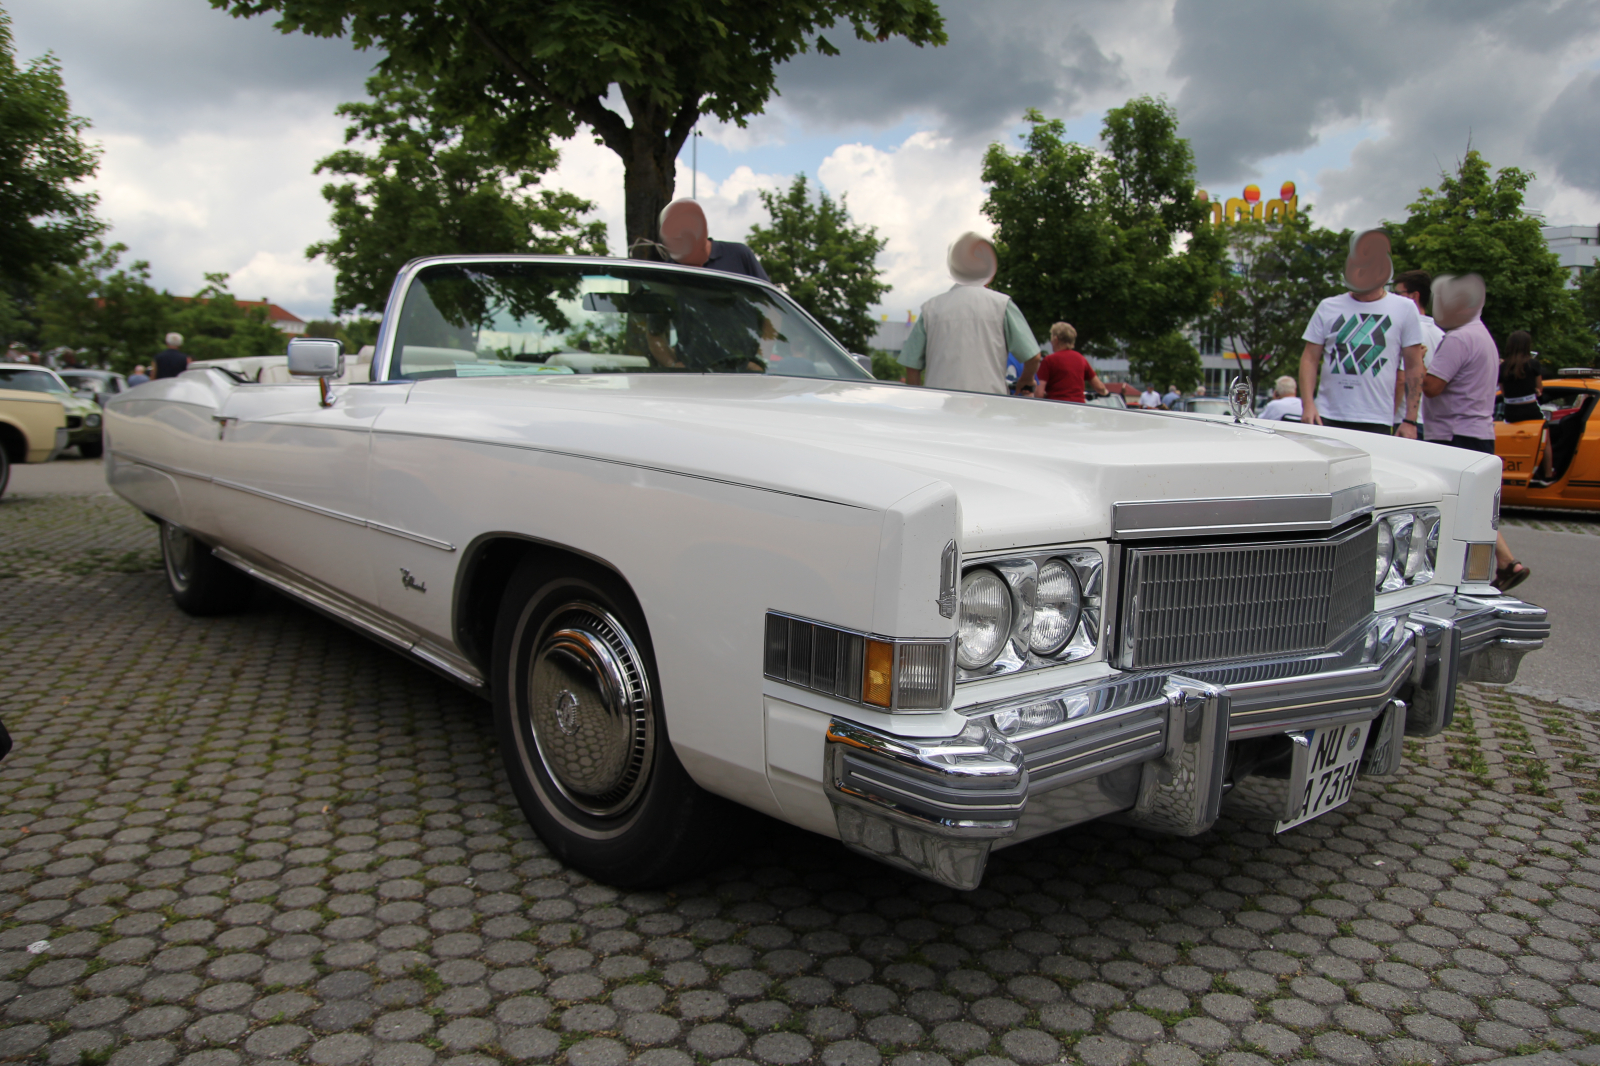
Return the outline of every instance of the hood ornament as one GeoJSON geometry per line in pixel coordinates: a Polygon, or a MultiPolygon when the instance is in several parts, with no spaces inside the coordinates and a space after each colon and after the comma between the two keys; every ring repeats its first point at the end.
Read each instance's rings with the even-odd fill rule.
{"type": "Polygon", "coordinates": [[[1229,387],[1228,396],[1228,403],[1236,424],[1242,423],[1245,415],[1253,413],[1251,403],[1251,389],[1249,383],[1242,375],[1233,379],[1229,387]]]}

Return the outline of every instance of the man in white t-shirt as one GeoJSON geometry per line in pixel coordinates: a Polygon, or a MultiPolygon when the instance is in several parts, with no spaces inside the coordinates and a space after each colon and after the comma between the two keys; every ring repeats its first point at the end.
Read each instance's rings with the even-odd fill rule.
{"type": "MultiPolygon", "coordinates": [[[[1422,337],[1424,374],[1431,367],[1433,357],[1445,335],[1444,330],[1425,312],[1431,298],[1432,276],[1425,270],[1410,270],[1397,274],[1390,289],[1394,294],[1404,296],[1412,300],[1418,308],[1422,337]]],[[[1394,424],[1400,425],[1404,416],[1403,381],[1397,380],[1395,399],[1394,424]]]]}
{"type": "Polygon", "coordinates": [[[1405,407],[1398,434],[1416,440],[1423,372],[1421,332],[1417,306],[1410,298],[1385,292],[1393,273],[1388,236],[1382,230],[1368,230],[1354,235],[1344,269],[1348,293],[1322,300],[1302,336],[1306,343],[1299,368],[1303,423],[1387,434],[1394,433],[1393,410],[1398,378],[1404,383],[1405,407]]]}
{"type": "Polygon", "coordinates": [[[1266,404],[1259,417],[1263,420],[1278,420],[1301,421],[1303,409],[1301,401],[1297,395],[1297,388],[1295,380],[1287,374],[1276,379],[1272,400],[1266,404]]]}
{"type": "Polygon", "coordinates": [[[1140,406],[1147,409],[1159,409],[1161,406],[1161,396],[1153,387],[1147,385],[1139,398],[1140,406]]]}

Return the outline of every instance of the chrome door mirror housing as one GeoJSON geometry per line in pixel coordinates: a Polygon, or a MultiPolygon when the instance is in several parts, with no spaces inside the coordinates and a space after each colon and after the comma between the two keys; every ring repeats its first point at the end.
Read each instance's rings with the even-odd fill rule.
{"type": "Polygon", "coordinates": [[[287,349],[287,369],[292,376],[314,377],[318,379],[321,407],[330,407],[334,401],[330,398],[329,380],[344,375],[344,359],[341,342],[333,339],[315,338],[296,338],[289,341],[287,349]]]}
{"type": "Polygon", "coordinates": [[[290,375],[325,378],[342,376],[344,360],[341,342],[333,339],[315,338],[295,338],[288,341],[287,356],[287,365],[290,375]]]}

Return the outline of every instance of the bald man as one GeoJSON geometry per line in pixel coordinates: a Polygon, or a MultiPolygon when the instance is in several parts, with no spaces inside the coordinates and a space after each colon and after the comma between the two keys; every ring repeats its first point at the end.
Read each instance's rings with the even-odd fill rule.
{"type": "Polygon", "coordinates": [[[754,253],[747,245],[737,242],[712,240],[708,235],[708,224],[702,208],[695,200],[681,199],[672,202],[662,211],[659,221],[661,242],[673,262],[757,278],[763,281],[771,281],[754,253]]]}

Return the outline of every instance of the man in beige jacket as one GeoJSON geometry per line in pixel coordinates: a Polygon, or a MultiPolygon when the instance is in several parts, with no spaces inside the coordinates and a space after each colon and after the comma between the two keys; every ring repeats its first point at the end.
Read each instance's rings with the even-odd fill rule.
{"type": "Polygon", "coordinates": [[[957,391],[1007,394],[1006,372],[1008,351],[1025,363],[1017,384],[1020,391],[1031,387],[1040,359],[1039,346],[1021,311],[1009,297],[986,287],[997,271],[997,257],[992,243],[973,232],[966,232],[950,246],[946,263],[955,282],[950,290],[925,302],[896,361],[907,368],[907,383],[957,391]]]}

